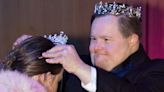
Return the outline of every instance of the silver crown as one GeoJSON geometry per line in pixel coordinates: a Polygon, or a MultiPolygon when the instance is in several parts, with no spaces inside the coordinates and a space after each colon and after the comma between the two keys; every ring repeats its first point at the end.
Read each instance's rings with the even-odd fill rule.
{"type": "Polygon", "coordinates": [[[129,17],[137,17],[139,20],[141,17],[141,7],[137,7],[135,8],[131,6],[128,6],[124,4],[121,5],[114,2],[112,3],[107,3],[107,1],[104,5],[101,0],[99,3],[95,5],[94,14],[103,15],[108,14],[117,15],[115,16],[120,15],[125,15],[129,17]]]}
{"type": "Polygon", "coordinates": [[[58,36],[57,34],[51,35],[44,35],[44,37],[48,39],[54,43],[56,45],[60,45],[58,44],[62,45],[66,44],[68,39],[68,36],[65,34],[64,33],[62,30],[58,36]]]}

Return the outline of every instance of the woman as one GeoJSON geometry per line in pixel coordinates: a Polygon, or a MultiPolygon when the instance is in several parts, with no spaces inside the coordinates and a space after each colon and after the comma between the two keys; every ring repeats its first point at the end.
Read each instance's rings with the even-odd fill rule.
{"type": "Polygon", "coordinates": [[[33,36],[35,37],[31,37],[25,40],[16,46],[15,46],[13,50],[11,50],[9,54],[7,56],[3,62],[4,66],[4,69],[15,71],[15,70],[21,73],[23,73],[33,78],[34,79],[38,80],[41,84],[43,84],[48,91],[49,92],[57,92],[58,84],[58,83],[61,79],[62,71],[62,66],[59,64],[49,64],[45,62],[45,58],[42,57],[42,53],[46,51],[54,46],[55,46],[51,40],[50,42],[50,40],[40,36],[33,36]]]}

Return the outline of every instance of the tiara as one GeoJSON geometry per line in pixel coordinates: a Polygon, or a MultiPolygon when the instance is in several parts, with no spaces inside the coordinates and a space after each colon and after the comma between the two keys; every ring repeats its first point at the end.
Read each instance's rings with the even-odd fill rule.
{"type": "Polygon", "coordinates": [[[44,37],[48,39],[54,43],[56,45],[60,45],[58,44],[62,45],[66,44],[68,39],[68,36],[65,34],[64,34],[63,30],[62,32],[61,30],[59,35],[55,34],[51,35],[44,35],[44,37]]]}
{"type": "Polygon", "coordinates": [[[112,3],[107,3],[107,1],[104,5],[101,0],[99,3],[95,5],[94,14],[103,15],[108,14],[117,15],[115,16],[120,15],[125,15],[129,17],[137,17],[139,20],[141,17],[141,7],[135,7],[137,8],[123,4],[118,4],[114,2],[112,3]]]}

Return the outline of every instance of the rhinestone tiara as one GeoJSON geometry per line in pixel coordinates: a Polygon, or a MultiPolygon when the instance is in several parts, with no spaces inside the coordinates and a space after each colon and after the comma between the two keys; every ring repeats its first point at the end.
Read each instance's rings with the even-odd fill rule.
{"type": "Polygon", "coordinates": [[[60,45],[58,44],[62,45],[66,44],[68,39],[68,36],[65,34],[64,34],[63,30],[62,32],[61,30],[59,35],[55,34],[51,35],[44,35],[44,37],[48,39],[54,43],[56,45],[60,45]]]}
{"type": "Polygon", "coordinates": [[[107,3],[107,2],[103,4],[101,0],[100,2],[95,5],[94,14],[103,15],[109,14],[118,16],[119,15],[125,15],[129,17],[137,17],[139,20],[141,17],[141,7],[136,7],[130,6],[123,4],[118,4],[114,2],[112,3],[107,3]]]}

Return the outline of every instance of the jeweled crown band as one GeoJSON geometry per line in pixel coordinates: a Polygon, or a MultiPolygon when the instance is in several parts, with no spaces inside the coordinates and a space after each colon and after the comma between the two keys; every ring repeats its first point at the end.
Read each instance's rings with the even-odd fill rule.
{"type": "Polygon", "coordinates": [[[120,15],[125,15],[129,17],[137,17],[139,20],[141,17],[141,7],[136,7],[130,6],[123,4],[118,4],[114,2],[112,3],[104,3],[103,5],[102,1],[100,2],[99,3],[95,5],[94,14],[103,15],[109,14],[113,15],[117,15],[115,16],[120,15]]]}
{"type": "Polygon", "coordinates": [[[54,43],[52,44],[58,45],[59,44],[63,45],[67,43],[68,37],[66,34],[65,35],[63,31],[61,31],[59,35],[55,34],[51,35],[44,35],[44,37],[48,39],[52,42],[54,43]]]}

